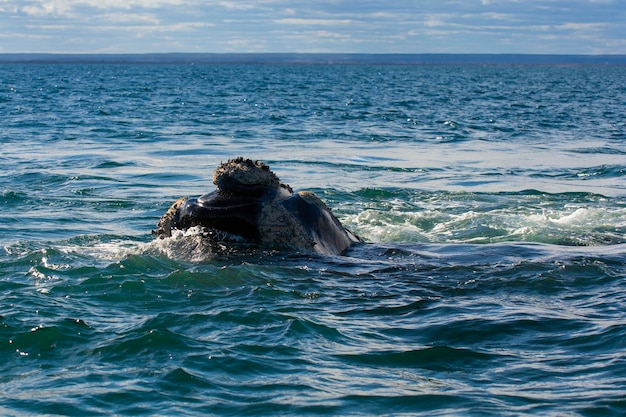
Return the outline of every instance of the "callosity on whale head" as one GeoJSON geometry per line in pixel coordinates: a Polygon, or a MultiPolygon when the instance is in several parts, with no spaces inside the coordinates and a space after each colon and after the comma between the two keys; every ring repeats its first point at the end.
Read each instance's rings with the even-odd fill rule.
{"type": "Polygon", "coordinates": [[[222,164],[214,172],[213,180],[217,190],[197,198],[184,197],[177,200],[161,218],[158,224],[158,229],[152,232],[161,238],[170,237],[173,230],[185,230],[192,227],[199,227],[205,230],[207,239],[222,240],[226,235],[249,243],[272,247],[287,247],[326,254],[340,254],[355,243],[362,242],[359,238],[344,227],[322,200],[311,192],[294,193],[290,186],[281,182],[265,163],[239,157],[222,164]]]}

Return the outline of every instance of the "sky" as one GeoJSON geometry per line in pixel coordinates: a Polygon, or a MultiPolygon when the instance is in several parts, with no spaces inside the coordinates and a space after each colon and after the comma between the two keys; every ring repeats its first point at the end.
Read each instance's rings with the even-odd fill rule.
{"type": "Polygon", "coordinates": [[[567,54],[626,54],[626,0],[289,0],[0,0],[0,53],[124,53],[197,52],[220,53],[270,52],[372,53],[476,53],[567,54]]]}

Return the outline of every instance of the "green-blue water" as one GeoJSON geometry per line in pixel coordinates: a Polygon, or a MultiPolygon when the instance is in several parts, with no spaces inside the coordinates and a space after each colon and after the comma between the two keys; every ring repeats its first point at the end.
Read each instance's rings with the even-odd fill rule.
{"type": "Polygon", "coordinates": [[[0,415],[248,415],[605,416],[626,414],[626,67],[587,66],[161,65],[0,65],[0,415]],[[264,161],[295,190],[313,190],[328,203],[344,224],[369,242],[339,257],[266,251],[217,258],[198,250],[192,233],[155,243],[149,232],[175,198],[212,191],[211,174],[219,162],[239,155],[264,161]]]}

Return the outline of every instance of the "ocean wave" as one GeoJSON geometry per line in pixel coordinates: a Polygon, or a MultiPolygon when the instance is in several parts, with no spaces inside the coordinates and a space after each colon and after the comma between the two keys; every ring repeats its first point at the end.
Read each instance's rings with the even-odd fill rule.
{"type": "Polygon", "coordinates": [[[384,190],[360,190],[353,205],[365,207],[361,212],[344,215],[344,221],[366,240],[374,242],[488,243],[512,241],[538,242],[565,245],[600,245],[626,243],[626,204],[598,195],[582,193],[549,194],[538,192],[504,193],[437,193],[384,190]],[[364,202],[363,197],[372,198],[377,197],[375,202],[364,202]]]}

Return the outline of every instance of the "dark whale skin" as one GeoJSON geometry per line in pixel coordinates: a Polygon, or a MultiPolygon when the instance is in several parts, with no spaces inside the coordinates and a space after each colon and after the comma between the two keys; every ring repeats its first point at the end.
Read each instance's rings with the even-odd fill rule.
{"type": "Polygon", "coordinates": [[[234,236],[248,243],[268,247],[282,247],[315,252],[328,255],[338,255],[362,240],[344,227],[324,202],[311,192],[294,193],[289,185],[281,183],[269,167],[261,162],[248,159],[236,158],[220,165],[214,175],[216,190],[196,198],[179,198],[160,219],[157,230],[153,232],[160,238],[170,237],[173,230],[186,230],[193,227],[199,227],[211,232],[206,234],[207,239],[219,239],[219,236],[234,236]]]}

